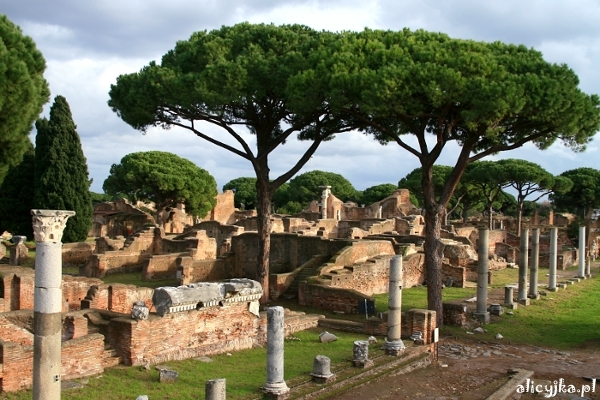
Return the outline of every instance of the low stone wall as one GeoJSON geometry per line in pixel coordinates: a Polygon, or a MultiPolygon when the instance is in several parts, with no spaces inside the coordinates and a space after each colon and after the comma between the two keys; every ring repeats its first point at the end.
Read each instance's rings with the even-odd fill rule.
{"type": "MultiPolygon", "coordinates": [[[[100,334],[93,334],[83,337],[63,342],[62,347],[62,357],[61,380],[69,380],[99,374],[104,371],[102,362],[104,351],[104,336],[100,334]]],[[[0,392],[11,392],[26,389],[32,386],[33,364],[33,346],[23,346],[19,344],[0,341],[0,357],[3,361],[3,366],[0,378],[0,392]]]]}
{"type": "Polygon", "coordinates": [[[461,304],[453,303],[443,303],[443,321],[444,325],[465,326],[467,319],[467,307],[461,304]]]}
{"type": "Polygon", "coordinates": [[[31,332],[33,329],[33,316],[32,312],[28,310],[22,311],[14,311],[0,314],[0,341],[10,342],[26,346],[33,346],[33,333],[31,332]],[[27,326],[30,330],[26,329],[27,326]]]}
{"type": "Polygon", "coordinates": [[[101,284],[91,286],[86,296],[81,302],[81,309],[93,309],[104,310],[126,314],[130,313],[134,303],[137,301],[144,301],[150,310],[152,307],[152,301],[153,289],[133,285],[119,284],[101,284]]]}
{"type": "Polygon", "coordinates": [[[451,287],[457,287],[464,288],[467,276],[465,267],[461,267],[455,266],[449,264],[443,263],[442,266],[442,282],[445,286],[451,279],[452,281],[451,287]]]}
{"type": "Polygon", "coordinates": [[[62,245],[62,260],[63,266],[72,266],[70,265],[78,266],[86,264],[96,249],[96,242],[79,242],[77,243],[66,243],[62,245]]]}
{"type": "Polygon", "coordinates": [[[357,291],[350,289],[346,289],[314,284],[308,284],[302,281],[299,285],[299,296],[298,301],[300,305],[314,307],[325,310],[334,311],[340,311],[349,314],[357,314],[359,301],[369,300],[374,302],[374,298],[365,295],[357,291]]]}
{"type": "Polygon", "coordinates": [[[81,307],[81,302],[86,296],[91,286],[96,285],[101,285],[102,281],[96,278],[78,277],[63,275],[62,280],[63,306],[63,312],[67,312],[71,310],[79,310],[81,307]]]}
{"type": "Polygon", "coordinates": [[[216,281],[240,277],[240,275],[236,275],[234,268],[234,257],[230,256],[211,260],[194,260],[190,257],[181,257],[177,259],[177,276],[179,281],[179,285],[184,285],[197,282],[205,282],[216,281]]]}
{"type": "Polygon", "coordinates": [[[0,305],[0,312],[6,312],[24,309],[33,309],[34,297],[34,270],[27,268],[15,266],[0,266],[0,276],[2,291],[1,297],[5,300],[0,305]]]}
{"type": "Polygon", "coordinates": [[[191,259],[189,252],[184,252],[180,253],[173,253],[162,255],[158,255],[150,256],[143,265],[142,274],[142,279],[147,281],[165,279],[172,279],[176,278],[178,268],[177,259],[181,257],[188,257],[191,259]]]}
{"type": "Polygon", "coordinates": [[[231,303],[227,308],[218,306],[168,314],[162,317],[151,314],[147,320],[136,321],[129,318],[116,318],[109,321],[110,341],[125,365],[133,365],[155,364],[173,360],[180,360],[195,357],[251,348],[258,334],[259,318],[248,311],[248,303],[231,303]]]}
{"type": "Polygon", "coordinates": [[[94,254],[86,264],[79,269],[79,275],[90,277],[103,278],[106,274],[124,272],[142,272],[144,264],[151,254],[144,252],[132,252],[112,251],[101,254],[94,254]]]}
{"type": "MultiPolygon", "coordinates": [[[[402,313],[401,320],[401,339],[409,339],[412,334],[416,332],[422,332],[426,344],[430,344],[433,340],[432,333],[436,326],[436,315],[435,311],[419,309],[413,309],[402,313]]],[[[368,335],[387,336],[387,330],[388,312],[382,313],[382,317],[372,317],[364,322],[358,322],[345,320],[331,319],[324,318],[319,320],[319,326],[323,328],[328,328],[368,335]]]]}

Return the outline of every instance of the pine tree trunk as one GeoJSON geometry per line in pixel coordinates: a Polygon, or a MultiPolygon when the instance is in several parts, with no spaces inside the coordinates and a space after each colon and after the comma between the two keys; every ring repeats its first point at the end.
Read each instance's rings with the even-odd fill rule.
{"type": "Polygon", "coordinates": [[[259,176],[256,183],[258,196],[257,209],[257,249],[258,253],[257,258],[256,277],[258,281],[262,286],[263,290],[263,295],[260,302],[265,305],[269,300],[269,262],[270,244],[271,222],[271,196],[268,177],[265,179],[259,176]]]}
{"type": "Polygon", "coordinates": [[[424,245],[427,288],[428,309],[436,311],[437,326],[441,327],[443,323],[442,288],[442,273],[441,268],[444,248],[445,246],[440,239],[441,225],[444,214],[444,207],[441,207],[430,200],[426,198],[425,201],[426,205],[425,224],[425,241],[424,245]]]}

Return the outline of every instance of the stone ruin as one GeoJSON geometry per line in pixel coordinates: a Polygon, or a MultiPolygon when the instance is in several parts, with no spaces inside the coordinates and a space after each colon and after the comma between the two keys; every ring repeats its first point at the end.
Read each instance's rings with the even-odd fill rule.
{"type": "MultiPolygon", "coordinates": [[[[78,356],[78,369],[63,362],[63,375],[68,378],[97,374],[110,364],[144,365],[252,347],[265,341],[265,315],[257,310],[262,289],[255,280],[256,244],[256,220],[251,213],[233,210],[233,193],[225,193],[208,220],[193,223],[178,209],[165,221],[173,223],[166,229],[149,222],[148,214],[124,202],[96,208],[94,232],[99,234],[95,241],[63,245],[63,264],[79,266],[81,277],[63,276],[63,361],[78,356]],[[151,289],[119,284],[103,284],[99,277],[125,271],[138,271],[145,280],[169,279],[181,286],[151,289]],[[131,319],[131,310],[141,304],[150,311],[147,318],[131,319]],[[179,331],[176,341],[169,333],[179,331]]],[[[358,313],[358,302],[388,290],[390,259],[404,253],[402,286],[406,288],[425,283],[423,244],[424,219],[410,202],[408,190],[398,190],[388,198],[367,207],[342,202],[329,192],[305,211],[295,216],[272,216],[270,296],[296,298],[300,304],[347,313],[358,313]]],[[[11,391],[27,387],[31,383],[19,377],[30,367],[31,358],[33,291],[33,269],[0,265],[0,347],[3,363],[0,390],[11,391]]],[[[473,224],[456,224],[441,231],[444,244],[443,281],[454,286],[464,286],[467,280],[476,281],[478,230],[473,224]]],[[[519,255],[519,238],[503,229],[489,231],[490,271],[517,262],[519,255]]],[[[412,310],[402,318],[402,333],[429,332],[436,319],[429,310],[412,310]]],[[[285,328],[291,332],[318,325],[319,317],[289,313],[285,328]]],[[[387,320],[385,315],[365,322],[361,329],[372,334],[385,334],[387,320]]],[[[573,265],[577,251],[564,250],[559,256],[559,268],[573,265]]],[[[541,265],[548,252],[547,238],[542,234],[540,241],[541,265]]],[[[449,305],[450,319],[462,310],[452,311],[449,305]]]]}

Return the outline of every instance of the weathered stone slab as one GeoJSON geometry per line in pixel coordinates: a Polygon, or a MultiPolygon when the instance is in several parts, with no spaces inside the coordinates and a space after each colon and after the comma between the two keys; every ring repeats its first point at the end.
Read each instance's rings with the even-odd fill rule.
{"type": "Polygon", "coordinates": [[[168,313],[177,312],[214,306],[222,306],[228,303],[237,302],[253,302],[259,299],[263,295],[262,286],[256,281],[244,278],[239,279],[231,279],[227,281],[214,283],[208,282],[197,283],[176,287],[160,287],[154,290],[152,300],[155,308],[158,315],[163,316],[168,313]]]}
{"type": "Polygon", "coordinates": [[[336,341],[338,340],[337,336],[326,331],[323,331],[319,336],[320,342],[323,343],[327,343],[331,342],[336,341]]]}

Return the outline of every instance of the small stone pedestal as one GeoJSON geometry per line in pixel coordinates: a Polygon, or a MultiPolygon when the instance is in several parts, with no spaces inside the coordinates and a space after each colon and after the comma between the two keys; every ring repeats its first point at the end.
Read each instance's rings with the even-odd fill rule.
{"type": "Polygon", "coordinates": [[[490,322],[490,313],[488,312],[476,312],[474,313],[473,314],[474,318],[481,323],[485,324],[489,324],[490,322]]]}
{"type": "Polygon", "coordinates": [[[499,304],[491,304],[488,310],[491,315],[494,315],[499,316],[503,314],[504,312],[504,311],[503,307],[499,304]]]}
{"type": "Polygon", "coordinates": [[[518,304],[513,301],[513,294],[514,288],[511,286],[506,286],[505,289],[505,295],[504,306],[510,309],[517,309],[518,305],[518,304]]]}
{"type": "Polygon", "coordinates": [[[355,341],[353,348],[353,365],[358,368],[367,368],[373,366],[373,361],[368,358],[368,351],[369,341],[355,341]]]}
{"type": "Polygon", "coordinates": [[[335,380],[335,374],[331,373],[330,368],[330,360],[328,357],[321,355],[317,355],[314,360],[313,366],[313,370],[310,374],[312,378],[313,382],[323,384],[335,380]]]}
{"type": "Polygon", "coordinates": [[[406,348],[402,340],[394,341],[387,341],[387,338],[386,341],[382,347],[385,351],[387,355],[396,356],[397,356],[404,352],[405,348],[406,348]]]}

